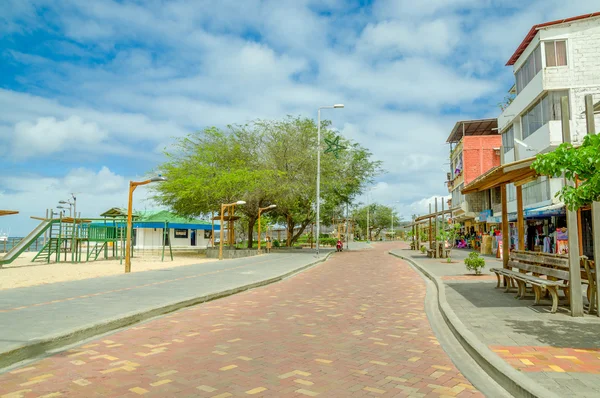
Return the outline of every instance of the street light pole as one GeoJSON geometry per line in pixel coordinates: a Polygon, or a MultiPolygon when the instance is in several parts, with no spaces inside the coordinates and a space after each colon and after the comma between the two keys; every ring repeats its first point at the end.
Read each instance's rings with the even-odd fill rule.
{"type": "Polygon", "coordinates": [[[166,178],[159,176],[150,178],[152,179],[139,182],[130,181],[128,204],[127,228],[126,232],[125,255],[125,273],[131,273],[131,245],[132,223],[132,203],[133,193],[135,189],[139,186],[148,184],[154,182],[166,181],[166,178]]]}
{"type": "Polygon", "coordinates": [[[318,108],[318,118],[317,131],[318,135],[317,152],[317,171],[316,194],[316,219],[317,223],[316,230],[316,255],[319,256],[320,242],[319,244],[320,230],[320,165],[321,143],[321,135],[320,131],[321,123],[321,109],[331,109],[344,108],[344,104],[336,104],[332,106],[326,106],[318,108]]]}
{"type": "MultiPolygon", "coordinates": [[[[224,213],[225,209],[230,208],[228,207],[234,208],[236,204],[237,205],[242,205],[247,203],[244,201],[236,201],[238,202],[227,204],[221,204],[220,229],[219,256],[219,260],[223,260],[223,241],[224,235],[223,237],[224,213]]],[[[228,212],[228,217],[232,218],[232,214],[229,214],[229,210],[228,212]]]]}
{"type": "MultiPolygon", "coordinates": [[[[258,252],[260,255],[261,249],[261,215],[263,211],[266,211],[272,209],[276,207],[277,206],[273,204],[269,206],[264,208],[259,208],[258,213],[258,252]]],[[[268,246],[267,249],[269,249],[268,246]]]]}

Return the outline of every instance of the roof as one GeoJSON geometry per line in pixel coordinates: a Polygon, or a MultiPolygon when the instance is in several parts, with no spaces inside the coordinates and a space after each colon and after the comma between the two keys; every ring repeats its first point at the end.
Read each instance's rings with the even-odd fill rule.
{"type": "Polygon", "coordinates": [[[463,136],[463,124],[464,126],[464,136],[471,136],[496,135],[498,134],[497,125],[497,119],[484,119],[461,121],[457,122],[446,142],[449,143],[453,143],[460,142],[463,136]]]}
{"type": "Polygon", "coordinates": [[[515,52],[507,62],[506,66],[510,66],[514,65],[519,58],[523,53],[528,46],[533,40],[536,35],[538,30],[545,27],[566,23],[572,22],[584,19],[600,16],[600,12],[596,12],[594,13],[581,15],[565,19],[548,22],[540,24],[534,25],[527,34],[515,52]]]}
{"type": "Polygon", "coordinates": [[[12,215],[20,213],[18,211],[10,210],[0,210],[0,216],[12,215]]]}
{"type": "Polygon", "coordinates": [[[531,168],[531,165],[536,158],[534,156],[529,158],[495,167],[480,176],[467,185],[462,191],[463,194],[466,194],[483,191],[509,183],[517,183],[540,176],[535,170],[531,168]]]}
{"type": "Polygon", "coordinates": [[[110,209],[99,215],[102,217],[110,217],[114,218],[119,217],[127,217],[128,214],[127,209],[120,208],[116,207],[114,207],[110,209]]]}
{"type": "Polygon", "coordinates": [[[168,222],[171,224],[205,224],[209,225],[212,224],[208,221],[198,219],[194,219],[183,217],[169,211],[165,210],[160,210],[158,211],[148,211],[140,213],[137,222],[142,223],[153,223],[157,222],[161,223],[168,222]]]}

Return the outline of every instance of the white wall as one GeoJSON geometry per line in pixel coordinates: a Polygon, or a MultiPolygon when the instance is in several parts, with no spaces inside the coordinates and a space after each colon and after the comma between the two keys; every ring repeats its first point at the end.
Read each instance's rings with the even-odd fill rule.
{"type": "MultiPolygon", "coordinates": [[[[135,249],[155,249],[162,248],[162,242],[163,244],[162,236],[163,230],[160,228],[136,228],[137,233],[135,249]]],[[[204,230],[196,230],[196,246],[191,246],[191,240],[192,230],[188,230],[188,238],[175,238],[174,233],[174,229],[170,228],[169,231],[169,238],[173,249],[205,249],[208,245],[211,239],[204,239],[204,230]]]]}

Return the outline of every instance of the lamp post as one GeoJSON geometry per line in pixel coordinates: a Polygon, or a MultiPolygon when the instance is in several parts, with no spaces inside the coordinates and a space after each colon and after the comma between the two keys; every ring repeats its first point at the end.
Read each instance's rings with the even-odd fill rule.
{"type": "Polygon", "coordinates": [[[72,217],[72,208],[71,206],[67,207],[63,206],[57,206],[57,209],[64,209],[64,210],[68,209],[69,211],[69,217],[72,217]]]}
{"type": "MultiPolygon", "coordinates": [[[[227,204],[223,204],[221,205],[220,226],[219,259],[219,260],[223,260],[223,235],[224,215],[225,209],[232,207],[232,208],[236,205],[243,205],[247,203],[244,201],[236,201],[238,202],[227,204]]],[[[231,219],[232,213],[231,215],[228,211],[228,215],[231,219]]]]}
{"type": "Polygon", "coordinates": [[[130,181],[128,204],[127,228],[126,233],[126,238],[125,269],[125,273],[131,273],[131,245],[132,223],[132,205],[133,193],[135,189],[139,186],[148,184],[154,182],[159,182],[166,181],[166,178],[159,175],[146,180],[138,182],[130,181]]]}
{"type": "Polygon", "coordinates": [[[344,104],[336,104],[332,106],[325,106],[318,108],[318,122],[317,126],[318,130],[317,157],[317,172],[316,195],[316,223],[317,221],[316,230],[316,254],[318,258],[319,252],[320,247],[319,243],[320,231],[320,164],[321,142],[320,126],[321,114],[321,109],[337,109],[344,108],[344,104]]]}
{"type": "Polygon", "coordinates": [[[76,261],[75,260],[75,255],[76,233],[76,217],[77,219],[76,203],[77,199],[74,193],[71,193],[71,198],[73,199],[73,203],[69,200],[66,201],[62,200],[58,202],[61,204],[68,204],[70,212],[69,215],[73,218],[72,239],[71,246],[71,250],[72,262],[76,261]],[[71,207],[73,208],[73,212],[71,214],[71,207]]]}
{"type": "Polygon", "coordinates": [[[258,250],[259,254],[261,250],[261,215],[263,211],[267,211],[269,210],[278,207],[274,204],[271,205],[263,208],[259,208],[258,211],[258,250]]]}
{"type": "Polygon", "coordinates": [[[394,204],[401,202],[399,201],[396,201],[392,202],[391,220],[391,232],[392,240],[395,240],[394,225],[394,204]]]}

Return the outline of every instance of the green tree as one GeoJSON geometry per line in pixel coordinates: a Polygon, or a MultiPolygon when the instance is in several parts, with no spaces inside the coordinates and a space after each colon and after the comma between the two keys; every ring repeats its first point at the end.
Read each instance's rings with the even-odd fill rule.
{"type": "Polygon", "coordinates": [[[552,152],[545,154],[539,154],[531,167],[542,175],[558,177],[564,175],[568,180],[575,181],[577,178],[580,182],[577,187],[565,186],[556,194],[570,210],[575,210],[600,199],[600,135],[586,135],[581,146],[575,147],[569,143],[563,143],[552,152]]]}
{"type": "Polygon", "coordinates": [[[353,218],[357,223],[361,231],[367,231],[367,208],[369,211],[369,226],[370,232],[368,235],[369,240],[374,236],[376,240],[383,229],[390,228],[393,213],[395,219],[399,219],[397,213],[390,207],[380,204],[375,203],[361,207],[354,211],[353,218]]]}

